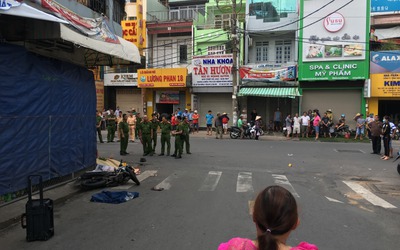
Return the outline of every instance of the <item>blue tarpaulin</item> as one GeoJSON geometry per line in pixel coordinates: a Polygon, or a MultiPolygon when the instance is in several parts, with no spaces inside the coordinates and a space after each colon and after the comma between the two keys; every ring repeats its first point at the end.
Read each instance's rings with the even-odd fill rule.
{"type": "Polygon", "coordinates": [[[133,199],[139,197],[139,193],[137,192],[117,191],[101,191],[103,192],[92,195],[90,202],[94,202],[107,203],[117,204],[125,202],[133,199]]]}
{"type": "Polygon", "coordinates": [[[65,62],[36,55],[19,46],[0,44],[0,195],[22,189],[27,186],[27,176],[34,174],[42,175],[44,181],[69,174],[96,164],[96,134],[95,119],[96,99],[94,79],[92,72],[82,67],[65,62]]]}

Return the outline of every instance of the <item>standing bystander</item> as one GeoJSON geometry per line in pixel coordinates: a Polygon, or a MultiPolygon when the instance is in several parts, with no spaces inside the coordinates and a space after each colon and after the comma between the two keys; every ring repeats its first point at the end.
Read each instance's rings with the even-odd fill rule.
{"type": "Polygon", "coordinates": [[[308,139],[308,135],[309,131],[308,132],[310,125],[310,118],[307,114],[307,112],[303,112],[303,116],[300,117],[301,121],[301,130],[302,138],[304,138],[305,134],[308,139]]]}
{"type": "Polygon", "coordinates": [[[101,130],[102,118],[101,113],[96,110],[96,128],[100,143],[104,143],[104,142],[102,138],[101,130]]]}
{"type": "Polygon", "coordinates": [[[159,156],[163,156],[165,151],[165,144],[167,144],[167,150],[166,152],[168,157],[170,154],[170,150],[171,146],[170,141],[170,136],[172,128],[171,124],[170,123],[164,115],[162,118],[162,121],[159,126],[160,126],[161,132],[161,152],[159,155],[159,156]]]}
{"type": "Polygon", "coordinates": [[[293,121],[290,114],[288,114],[285,120],[285,125],[287,134],[286,136],[287,140],[288,138],[289,140],[292,133],[292,123],[293,121]]]}
{"type": "Polygon", "coordinates": [[[297,139],[298,137],[299,139],[300,130],[301,132],[300,127],[301,126],[300,123],[301,118],[300,120],[299,116],[297,112],[293,118],[293,136],[292,136],[293,138],[295,134],[297,139]]]}
{"type": "Polygon", "coordinates": [[[199,131],[199,115],[197,111],[198,110],[195,110],[192,116],[193,122],[193,134],[196,130],[197,134],[199,131]]]}
{"type": "Polygon", "coordinates": [[[212,125],[214,118],[213,114],[212,116],[212,112],[213,111],[209,110],[205,117],[206,121],[207,131],[207,135],[212,135],[212,125]]]}
{"type": "Polygon", "coordinates": [[[377,115],[374,116],[374,121],[369,123],[369,125],[371,133],[372,148],[373,150],[372,154],[377,154],[379,155],[381,151],[381,136],[380,138],[382,126],[383,125],[382,122],[379,121],[379,116],[377,115]]]}
{"type": "Polygon", "coordinates": [[[356,134],[354,139],[356,140],[359,135],[361,141],[362,139],[363,141],[363,136],[365,132],[365,125],[366,121],[363,117],[363,114],[360,114],[356,120],[356,134]]]}
{"type": "Polygon", "coordinates": [[[279,132],[281,129],[281,120],[282,114],[279,108],[279,106],[274,113],[274,121],[275,131],[279,132]]]}
{"type": "Polygon", "coordinates": [[[221,115],[218,111],[217,116],[217,117],[214,122],[215,124],[214,123],[216,130],[216,139],[223,139],[222,138],[222,133],[223,135],[222,129],[223,131],[222,126],[222,122],[221,115]],[[218,137],[219,135],[219,138],[218,137]]]}
{"type": "Polygon", "coordinates": [[[130,154],[126,152],[128,144],[129,136],[129,126],[127,122],[127,116],[128,115],[124,114],[121,116],[123,117],[121,122],[120,122],[118,126],[120,137],[120,155],[123,155],[130,154]]]}

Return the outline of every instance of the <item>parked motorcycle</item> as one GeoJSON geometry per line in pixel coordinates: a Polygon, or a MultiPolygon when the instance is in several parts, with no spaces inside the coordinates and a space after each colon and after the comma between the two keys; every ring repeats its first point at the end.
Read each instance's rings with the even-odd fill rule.
{"type": "MultiPolygon", "coordinates": [[[[255,139],[255,129],[252,128],[255,126],[251,126],[249,122],[246,127],[244,129],[244,133],[243,138],[255,139]]],[[[233,139],[237,139],[241,137],[241,133],[242,133],[239,127],[235,126],[232,126],[230,130],[230,137],[233,139]]]]}
{"type": "MultiPolygon", "coordinates": [[[[392,162],[394,162],[398,160],[399,158],[400,160],[400,152],[398,152],[397,155],[396,159],[392,162]]],[[[400,162],[397,166],[397,171],[400,176],[400,162]]]]}
{"type": "Polygon", "coordinates": [[[400,123],[399,123],[396,128],[394,135],[394,138],[392,139],[399,140],[400,138],[400,123]]]}
{"type": "Polygon", "coordinates": [[[334,131],[333,129],[334,133],[332,135],[336,137],[340,136],[345,137],[350,135],[351,133],[348,125],[345,125],[340,128],[338,129],[335,128],[334,131]]]}
{"type": "Polygon", "coordinates": [[[91,189],[103,187],[111,187],[126,184],[130,179],[138,185],[140,185],[140,181],[137,178],[134,167],[128,165],[121,160],[119,167],[114,169],[114,171],[109,171],[101,168],[105,166],[99,166],[93,171],[87,172],[80,176],[79,179],[81,187],[85,189],[91,189]]]}

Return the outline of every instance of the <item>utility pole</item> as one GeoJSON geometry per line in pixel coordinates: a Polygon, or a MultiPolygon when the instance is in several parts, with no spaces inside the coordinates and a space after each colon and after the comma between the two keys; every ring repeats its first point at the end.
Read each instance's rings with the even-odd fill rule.
{"type": "Polygon", "coordinates": [[[231,18],[232,22],[231,27],[232,51],[233,55],[232,76],[233,77],[232,86],[233,89],[232,94],[232,113],[233,125],[235,126],[237,125],[238,115],[238,102],[237,98],[238,84],[238,62],[237,58],[238,50],[237,46],[238,42],[237,27],[237,25],[236,0],[232,0],[232,14],[231,18]]]}

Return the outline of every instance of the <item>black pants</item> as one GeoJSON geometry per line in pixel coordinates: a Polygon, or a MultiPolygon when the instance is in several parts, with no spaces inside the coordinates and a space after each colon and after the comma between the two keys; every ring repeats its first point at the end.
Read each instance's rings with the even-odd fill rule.
{"type": "Polygon", "coordinates": [[[385,156],[389,156],[390,152],[390,149],[389,144],[391,139],[390,136],[387,136],[383,138],[384,144],[384,152],[385,156]]]}
{"type": "Polygon", "coordinates": [[[381,150],[381,137],[379,136],[371,136],[372,141],[372,145],[373,153],[378,154],[380,154],[381,150]]]}

